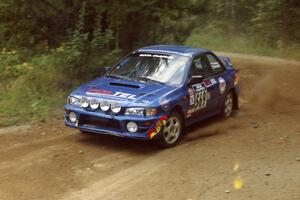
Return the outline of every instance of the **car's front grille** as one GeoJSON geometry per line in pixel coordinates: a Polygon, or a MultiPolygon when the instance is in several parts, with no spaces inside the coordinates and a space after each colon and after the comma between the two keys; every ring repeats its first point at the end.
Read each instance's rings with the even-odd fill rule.
{"type": "Polygon", "coordinates": [[[79,125],[90,126],[97,128],[102,128],[114,130],[119,130],[121,129],[120,124],[117,120],[110,119],[106,119],[82,114],[84,115],[80,115],[79,121],[79,125]]]}

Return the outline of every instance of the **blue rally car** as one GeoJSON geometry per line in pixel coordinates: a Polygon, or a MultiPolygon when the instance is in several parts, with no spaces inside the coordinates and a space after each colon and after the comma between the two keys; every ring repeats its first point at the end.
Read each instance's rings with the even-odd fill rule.
{"type": "Polygon", "coordinates": [[[139,48],[128,55],[113,67],[109,68],[104,76],[82,85],[71,93],[65,106],[65,125],[79,129],[84,132],[91,132],[139,139],[156,140],[162,147],[170,147],[176,145],[182,136],[183,128],[200,120],[220,113],[226,117],[231,115],[234,109],[238,109],[238,75],[229,58],[216,56],[213,52],[205,49],[170,45],[158,45],[139,48]]]}

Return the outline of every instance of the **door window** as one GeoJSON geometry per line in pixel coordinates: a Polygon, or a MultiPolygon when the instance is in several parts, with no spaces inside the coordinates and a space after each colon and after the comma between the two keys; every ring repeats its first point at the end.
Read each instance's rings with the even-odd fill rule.
{"type": "Polygon", "coordinates": [[[209,62],[209,64],[214,75],[220,74],[224,72],[224,70],[225,70],[223,66],[215,56],[211,54],[206,54],[206,56],[209,62]]]}
{"type": "Polygon", "coordinates": [[[213,75],[213,73],[211,69],[209,61],[205,55],[201,55],[193,60],[190,72],[190,77],[195,76],[202,76],[204,79],[209,77],[213,75]]]}

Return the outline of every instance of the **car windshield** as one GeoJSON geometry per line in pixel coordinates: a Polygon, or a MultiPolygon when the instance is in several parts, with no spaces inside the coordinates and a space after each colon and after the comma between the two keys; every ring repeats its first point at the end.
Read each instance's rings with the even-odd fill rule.
{"type": "Polygon", "coordinates": [[[185,67],[190,57],[169,55],[157,54],[147,54],[141,53],[139,54],[132,54],[127,57],[116,66],[111,71],[107,76],[118,78],[130,79],[140,81],[161,83],[162,84],[178,85],[183,82],[184,76],[185,67]]]}

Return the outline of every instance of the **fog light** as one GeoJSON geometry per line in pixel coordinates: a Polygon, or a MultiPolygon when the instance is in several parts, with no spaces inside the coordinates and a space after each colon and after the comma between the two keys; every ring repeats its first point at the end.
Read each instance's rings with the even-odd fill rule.
{"type": "Polygon", "coordinates": [[[110,106],[110,104],[106,101],[102,101],[101,103],[100,101],[100,106],[101,110],[105,112],[109,110],[110,106]]]}
{"type": "Polygon", "coordinates": [[[69,120],[74,123],[77,122],[77,116],[74,112],[70,112],[69,115],[69,120]]]}
{"type": "Polygon", "coordinates": [[[89,106],[89,102],[90,103],[88,98],[86,97],[82,97],[81,101],[81,105],[83,108],[87,108],[89,106]]]}
{"type": "Polygon", "coordinates": [[[132,122],[128,122],[126,126],[128,131],[132,133],[133,133],[137,132],[138,128],[137,124],[136,123],[131,121],[132,122]]]}
{"type": "Polygon", "coordinates": [[[121,110],[121,105],[117,103],[113,103],[112,102],[111,107],[112,112],[117,113],[119,113],[121,110]]]}
{"type": "Polygon", "coordinates": [[[90,107],[95,110],[98,109],[99,105],[99,101],[96,99],[91,99],[90,102],[90,107]]]}

